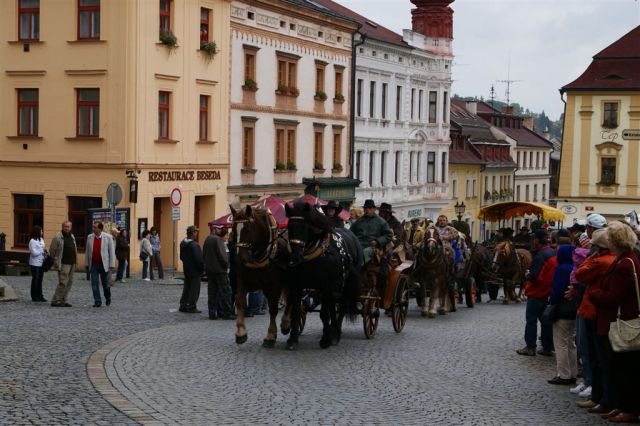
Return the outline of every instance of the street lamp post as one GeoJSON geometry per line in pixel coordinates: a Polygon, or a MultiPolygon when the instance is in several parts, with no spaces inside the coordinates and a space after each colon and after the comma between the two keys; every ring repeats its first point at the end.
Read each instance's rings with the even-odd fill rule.
{"type": "Polygon", "coordinates": [[[464,202],[459,202],[461,203],[456,202],[455,207],[454,205],[455,212],[458,218],[458,221],[462,221],[462,216],[464,215],[466,208],[464,202]]]}

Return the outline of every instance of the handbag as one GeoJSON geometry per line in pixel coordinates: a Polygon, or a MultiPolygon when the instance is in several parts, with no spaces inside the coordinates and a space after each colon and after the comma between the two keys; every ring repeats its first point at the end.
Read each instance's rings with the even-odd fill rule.
{"type": "Polygon", "coordinates": [[[149,256],[146,252],[142,251],[141,251],[139,256],[140,260],[144,262],[145,261],[147,260],[149,256]]]}
{"type": "MultiPolygon", "coordinates": [[[[640,312],[638,318],[626,321],[621,319],[621,310],[619,306],[618,309],[617,320],[611,324],[608,336],[614,352],[629,352],[640,351],[640,312]]],[[[629,258],[625,258],[631,262],[633,267],[634,273],[635,288],[638,306],[640,311],[640,291],[638,283],[638,278],[634,262],[629,258]]]]}
{"type": "Polygon", "coordinates": [[[45,257],[42,264],[43,272],[48,272],[52,267],[54,263],[54,259],[53,258],[49,253],[45,251],[45,257]]]}

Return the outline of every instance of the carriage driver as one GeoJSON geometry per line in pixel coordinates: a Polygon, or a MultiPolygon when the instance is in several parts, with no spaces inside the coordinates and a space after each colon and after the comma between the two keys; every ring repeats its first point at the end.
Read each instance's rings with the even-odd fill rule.
{"type": "Polygon", "coordinates": [[[372,258],[374,248],[383,249],[391,241],[392,233],[386,221],[375,213],[376,208],[374,200],[368,199],[363,206],[364,214],[354,222],[350,229],[359,240],[363,248],[365,264],[369,263],[372,258]]]}

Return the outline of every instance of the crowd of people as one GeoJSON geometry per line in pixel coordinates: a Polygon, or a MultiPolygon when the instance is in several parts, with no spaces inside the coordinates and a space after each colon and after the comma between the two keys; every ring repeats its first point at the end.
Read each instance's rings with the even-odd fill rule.
{"type": "Polygon", "coordinates": [[[533,262],[527,276],[525,291],[527,297],[525,330],[524,334],[525,346],[516,352],[524,356],[555,356],[556,373],[548,382],[553,385],[571,385],[570,392],[585,398],[576,402],[577,406],[614,423],[635,423],[640,421],[640,393],[637,388],[640,371],[640,351],[619,352],[612,345],[610,331],[618,318],[624,321],[640,318],[640,297],[636,271],[640,270],[638,231],[626,222],[615,221],[608,223],[600,214],[591,214],[583,221],[579,221],[570,228],[562,229],[551,235],[544,229],[537,229],[533,236],[533,262]],[[538,322],[540,326],[540,347],[538,347],[538,322]],[[582,381],[577,384],[580,368],[582,381]]]}

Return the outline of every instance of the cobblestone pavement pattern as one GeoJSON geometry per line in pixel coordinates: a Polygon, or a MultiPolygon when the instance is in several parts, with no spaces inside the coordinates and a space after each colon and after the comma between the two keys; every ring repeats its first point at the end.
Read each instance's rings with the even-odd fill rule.
{"type": "MultiPolygon", "coordinates": [[[[205,316],[169,312],[176,309],[181,287],[149,284],[136,281],[115,287],[112,307],[93,309],[89,284],[79,279],[71,294],[72,309],[53,308],[24,301],[0,305],[0,424],[130,424],[135,423],[106,402],[87,379],[86,362],[91,354],[110,341],[129,336],[106,356],[105,370],[113,386],[139,409],[166,424],[282,424],[507,425],[542,424],[565,425],[603,424],[607,423],[574,407],[576,399],[566,388],[549,385],[545,382],[555,374],[554,358],[517,356],[514,351],[523,344],[524,305],[482,305],[470,310],[462,306],[457,312],[434,320],[421,318],[413,305],[404,332],[395,335],[388,318],[382,318],[377,336],[371,341],[365,340],[360,321],[346,326],[340,346],[319,350],[320,322],[315,313],[310,316],[298,352],[286,352],[282,335],[275,349],[263,349],[260,344],[266,329],[266,317],[248,319],[249,342],[239,347],[234,344],[234,324],[227,321],[208,321],[205,316]]],[[[28,277],[7,279],[23,300],[28,297],[28,277]]],[[[46,295],[53,293],[53,276],[46,277],[46,295]]],[[[206,290],[199,304],[206,307],[206,290]]]]}

